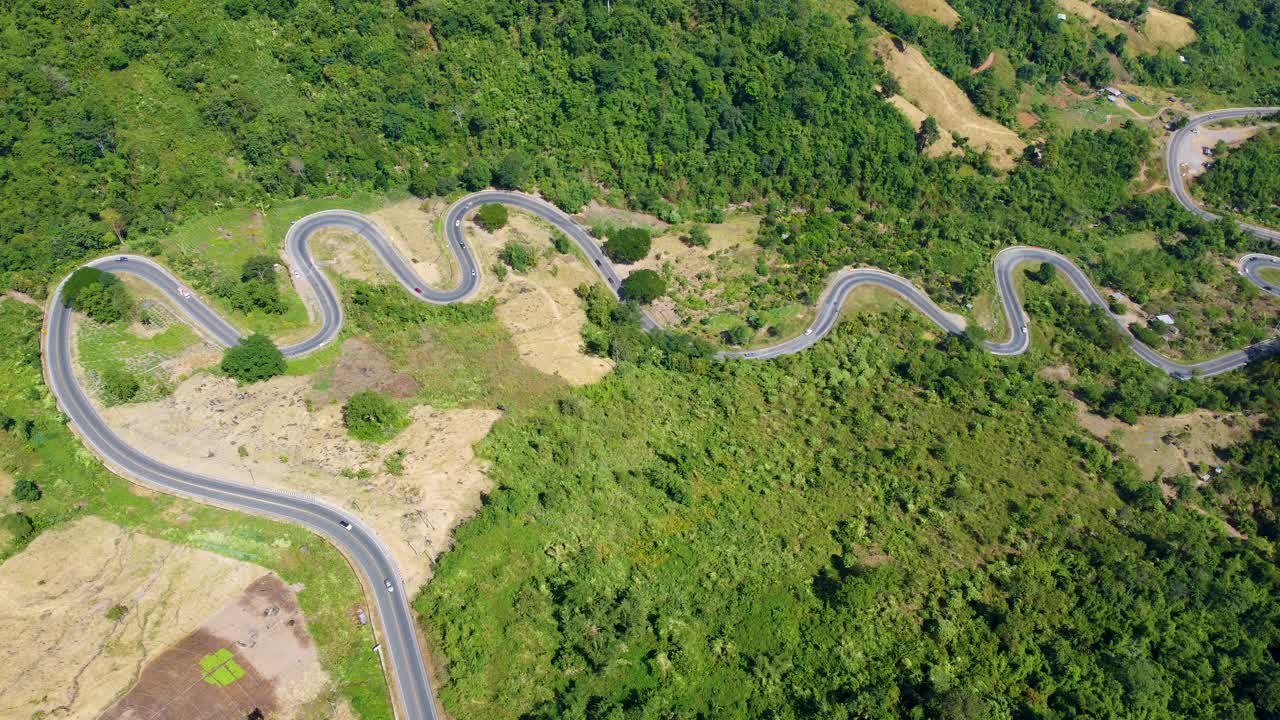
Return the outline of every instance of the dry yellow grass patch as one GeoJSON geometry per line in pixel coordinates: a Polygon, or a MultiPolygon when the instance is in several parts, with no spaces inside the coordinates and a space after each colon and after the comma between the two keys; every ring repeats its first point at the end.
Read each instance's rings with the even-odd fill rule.
{"type": "Polygon", "coordinates": [[[966,137],[973,148],[990,151],[994,165],[1006,169],[1012,167],[1027,144],[1015,132],[978,113],[963,91],[952,81],[937,71],[915,47],[904,43],[902,52],[896,49],[887,33],[874,40],[874,50],[902,86],[902,95],[923,112],[933,116],[940,126],[951,134],[966,137]]]}
{"type": "Polygon", "coordinates": [[[927,16],[949,27],[954,27],[960,20],[959,14],[944,0],[894,0],[895,4],[908,14],[927,16]]]}
{"type": "Polygon", "coordinates": [[[1129,24],[1112,18],[1084,0],[1058,0],[1059,5],[1067,11],[1084,19],[1091,25],[1113,35],[1122,33],[1128,36],[1130,44],[1136,52],[1144,54],[1151,53],[1163,48],[1178,49],[1195,41],[1197,36],[1189,19],[1153,7],[1149,7],[1145,30],[1139,31],[1129,24]]]}
{"type": "MultiPolygon", "coordinates": [[[[894,95],[888,99],[889,103],[905,115],[917,132],[928,115],[905,98],[899,95],[894,95]]],[[[937,157],[949,153],[959,154],[958,148],[954,147],[954,141],[950,132],[942,129],[939,139],[926,149],[926,154],[932,157],[937,157]]]]}
{"type": "Polygon", "coordinates": [[[1196,41],[1198,37],[1190,19],[1151,6],[1149,8],[1144,33],[1155,46],[1175,49],[1184,47],[1196,41]]]}

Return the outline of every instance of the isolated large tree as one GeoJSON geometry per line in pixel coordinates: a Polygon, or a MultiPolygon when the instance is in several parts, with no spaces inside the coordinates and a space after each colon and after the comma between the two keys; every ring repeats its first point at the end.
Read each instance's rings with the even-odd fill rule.
{"type": "Polygon", "coordinates": [[[229,375],[242,383],[252,383],[285,373],[286,361],[282,353],[267,336],[255,333],[242,341],[239,345],[227,349],[220,368],[229,375]]]}

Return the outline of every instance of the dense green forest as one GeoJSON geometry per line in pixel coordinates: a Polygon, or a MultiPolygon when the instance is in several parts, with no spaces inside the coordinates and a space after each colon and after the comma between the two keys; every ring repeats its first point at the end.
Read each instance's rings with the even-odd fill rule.
{"type": "MultiPolygon", "coordinates": [[[[1234,542],[1190,505],[1211,505],[1213,491],[1168,500],[1127,461],[1081,432],[1056,384],[1035,377],[1035,360],[997,360],[961,339],[928,340],[919,317],[905,313],[852,320],[812,350],[771,363],[700,363],[669,370],[671,353],[653,354],[527,418],[500,424],[482,447],[498,486],[478,517],[464,526],[419,602],[435,645],[447,659],[442,694],[448,708],[475,718],[788,717],[1066,718],[1273,717],[1280,712],[1280,668],[1272,652],[1280,638],[1280,576],[1273,562],[1274,521],[1260,530],[1268,540],[1234,542]]],[[[1280,476],[1274,447],[1261,437],[1239,453],[1251,467],[1237,479],[1273,518],[1270,493],[1280,476]]],[[[1278,367],[1274,362],[1252,380],[1266,392],[1237,399],[1276,411],[1278,367]]]]}
{"type": "Polygon", "coordinates": [[[112,4],[72,0],[50,3],[19,0],[0,7],[0,238],[0,266],[6,285],[36,291],[56,269],[104,248],[162,233],[175,223],[225,205],[262,203],[276,197],[398,187],[426,195],[489,185],[534,188],[566,208],[577,208],[605,186],[636,206],[671,217],[767,194],[818,201],[834,193],[891,203],[908,198],[921,173],[910,126],[872,91],[885,75],[847,26],[805,2],[541,3],[535,6],[512,0],[393,4],[363,0],[254,0],[223,3],[151,0],[112,4]]]}
{"type": "Polygon", "coordinates": [[[1212,207],[1243,214],[1247,218],[1273,226],[1280,226],[1280,129],[1273,128],[1251,138],[1239,147],[1231,150],[1220,148],[1213,166],[1194,185],[1195,192],[1212,207]]]}

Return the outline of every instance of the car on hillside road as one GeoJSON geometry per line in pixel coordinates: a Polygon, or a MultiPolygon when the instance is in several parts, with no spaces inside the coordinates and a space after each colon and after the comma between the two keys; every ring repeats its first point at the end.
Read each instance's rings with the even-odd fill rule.
{"type": "Polygon", "coordinates": [[[393,593],[395,592],[393,583],[390,578],[384,580],[384,585],[389,593],[393,593]]]}
{"type": "Polygon", "coordinates": [[[338,524],[346,530],[351,531],[352,527],[351,523],[345,520],[340,520],[338,524]]]}

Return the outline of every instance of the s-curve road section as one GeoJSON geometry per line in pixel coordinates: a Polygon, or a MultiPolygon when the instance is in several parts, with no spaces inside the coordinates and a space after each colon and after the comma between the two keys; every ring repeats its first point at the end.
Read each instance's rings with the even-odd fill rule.
{"type": "MultiPolygon", "coordinates": [[[[1252,107],[1217,110],[1205,113],[1190,119],[1185,126],[1177,130],[1170,139],[1166,149],[1165,157],[1166,167],[1172,191],[1180,204],[1188,210],[1207,220],[1218,220],[1220,216],[1201,207],[1190,194],[1183,176],[1180,159],[1184,146],[1196,140],[1200,130],[1203,126],[1224,121],[1248,118],[1260,118],[1280,112],[1280,107],[1252,107]]],[[[1259,237],[1280,243],[1280,231],[1247,223],[1239,223],[1242,228],[1259,237]]]]}
{"type": "MultiPolygon", "coordinates": [[[[166,465],[127,444],[106,424],[76,377],[72,352],[71,311],[61,302],[65,279],[51,295],[43,341],[43,363],[48,385],[73,427],[113,470],[143,485],[220,506],[260,514],[299,524],[328,538],[348,556],[372,593],[382,627],[385,653],[402,716],[408,720],[435,720],[438,712],[401,577],[391,554],[359,519],[329,504],[306,496],[248,486],[166,465]],[[389,581],[394,593],[383,587],[389,581]]],[[[334,228],[355,232],[369,243],[404,290],[424,302],[443,304],[465,300],[480,287],[480,272],[463,232],[467,215],[481,204],[500,203],[537,215],[573,240],[612,292],[618,294],[623,280],[591,236],[565,213],[535,196],[505,191],[485,191],[463,197],[445,212],[445,237],[459,267],[459,283],[446,291],[428,286],[371,219],[342,209],[318,212],[295,221],[285,237],[285,253],[295,285],[314,299],[321,326],[311,337],[282,349],[286,356],[296,359],[333,342],[342,328],[344,315],[338,294],[309,253],[308,242],[320,230],[334,228]]],[[[895,292],[945,331],[958,334],[964,331],[963,321],[946,312],[907,279],[872,267],[838,272],[819,299],[813,324],[801,335],[761,349],[719,353],[719,358],[767,359],[808,349],[835,327],[845,298],[860,285],[873,285],[895,292]]],[[[1015,290],[1014,270],[1026,262],[1047,262],[1057,267],[1088,302],[1106,308],[1105,300],[1080,269],[1064,257],[1042,248],[1011,247],[996,255],[994,266],[1000,300],[1010,327],[1009,341],[984,343],[990,353],[1013,356],[1026,351],[1031,341],[1026,318],[1015,290]]],[[[237,344],[243,335],[165,268],[144,257],[123,255],[100,258],[88,264],[107,272],[130,275],[153,286],[200,332],[225,348],[237,344]]],[[[1170,361],[1130,336],[1131,348],[1144,360],[1177,378],[1217,375],[1279,350],[1275,340],[1194,365],[1170,361]]],[[[1261,268],[1280,268],[1280,258],[1255,253],[1239,260],[1241,274],[1268,292],[1280,295],[1280,289],[1259,277],[1261,268]]],[[[1267,114],[1275,108],[1251,108],[1216,112],[1196,119],[1188,128],[1216,120],[1267,114]]],[[[1170,180],[1180,201],[1206,218],[1217,218],[1193,205],[1174,164],[1170,164],[1170,180]]],[[[1245,226],[1259,236],[1280,239],[1274,230],[1245,226]]],[[[646,330],[661,327],[647,312],[641,315],[646,330]]],[[[1119,317],[1112,316],[1124,333],[1128,333],[1119,317]]]]}

